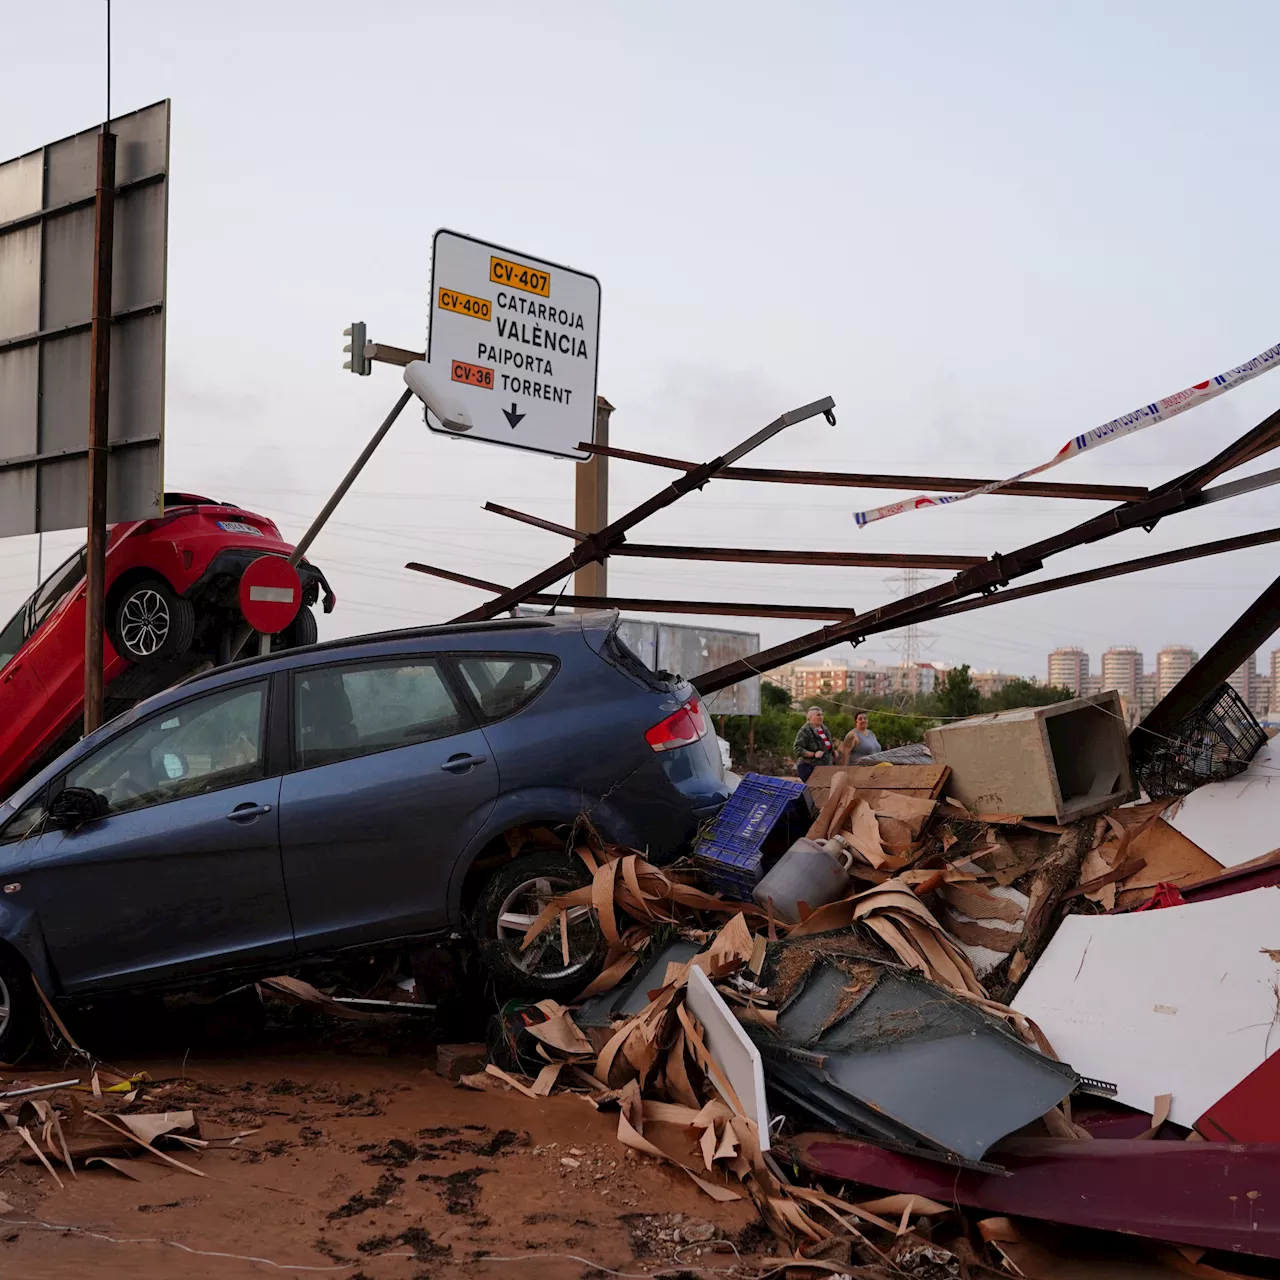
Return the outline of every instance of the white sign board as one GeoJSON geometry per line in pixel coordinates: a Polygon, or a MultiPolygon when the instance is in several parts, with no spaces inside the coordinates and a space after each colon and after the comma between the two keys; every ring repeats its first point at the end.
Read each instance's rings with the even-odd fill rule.
{"type": "MultiPolygon", "coordinates": [[[[435,373],[446,378],[475,423],[465,437],[581,460],[588,456],[577,449],[578,443],[594,439],[600,296],[600,285],[596,277],[443,229],[434,236],[431,309],[427,361],[435,373]]],[[[430,429],[455,436],[460,433],[445,428],[427,414],[430,429]]]]}

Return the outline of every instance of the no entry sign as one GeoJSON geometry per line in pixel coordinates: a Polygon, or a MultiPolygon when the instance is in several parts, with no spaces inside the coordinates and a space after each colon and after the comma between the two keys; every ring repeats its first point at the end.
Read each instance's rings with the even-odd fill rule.
{"type": "Polygon", "coordinates": [[[240,607],[246,621],[255,631],[264,634],[275,634],[289,626],[298,614],[302,601],[302,589],[298,572],[285,559],[272,555],[263,555],[251,563],[242,575],[239,591],[240,607]]]}
{"type": "MultiPolygon", "coordinates": [[[[600,298],[600,284],[594,276],[442,229],[434,237],[428,364],[465,406],[475,426],[464,437],[582,460],[577,444],[594,439],[600,298]]],[[[427,426],[444,434],[457,435],[436,423],[428,412],[427,426]]]]}

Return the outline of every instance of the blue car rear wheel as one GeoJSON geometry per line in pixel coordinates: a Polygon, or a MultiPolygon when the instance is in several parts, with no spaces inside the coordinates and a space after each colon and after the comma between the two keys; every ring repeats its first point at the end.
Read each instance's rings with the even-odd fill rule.
{"type": "Polygon", "coordinates": [[[590,883],[590,876],[580,859],[560,853],[540,852],[520,857],[495,871],[480,897],[473,923],[481,954],[497,985],[505,992],[539,997],[578,992],[600,972],[607,949],[594,909],[588,906],[569,907],[564,914],[564,922],[554,921],[527,947],[522,946],[526,932],[547,905],[557,897],[590,883]]]}

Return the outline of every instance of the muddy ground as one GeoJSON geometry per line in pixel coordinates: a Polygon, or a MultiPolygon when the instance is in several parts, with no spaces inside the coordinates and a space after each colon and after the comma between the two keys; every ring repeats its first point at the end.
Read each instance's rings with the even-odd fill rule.
{"type": "MultiPolygon", "coordinates": [[[[434,1072],[434,1047],[426,1039],[319,1027],[183,1049],[171,1044],[131,1057],[118,1045],[111,1060],[122,1069],[147,1072],[160,1091],[142,1110],[194,1110],[200,1118],[243,1129],[261,1126],[236,1149],[180,1154],[205,1176],[148,1165],[148,1181],[137,1182],[108,1169],[85,1170],[60,1191],[41,1167],[15,1160],[0,1166],[0,1195],[14,1207],[0,1218],[0,1275],[39,1280],[52,1277],[211,1280],[264,1275],[331,1275],[347,1280],[424,1280],[428,1277],[567,1277],[733,1273],[736,1255],[773,1251],[750,1203],[717,1204],[676,1171],[626,1149],[615,1140],[617,1118],[572,1095],[532,1101],[516,1094],[481,1093],[451,1084],[434,1072]]],[[[0,1071],[3,1089],[77,1074],[47,1060],[0,1071]]]]}

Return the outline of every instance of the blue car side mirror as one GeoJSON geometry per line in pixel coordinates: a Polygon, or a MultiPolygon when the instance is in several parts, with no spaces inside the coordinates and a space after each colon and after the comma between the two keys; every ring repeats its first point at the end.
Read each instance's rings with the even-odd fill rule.
{"type": "Polygon", "coordinates": [[[91,789],[73,786],[64,788],[50,801],[49,816],[54,823],[73,831],[88,822],[97,820],[107,815],[108,807],[106,799],[91,789]]]}

